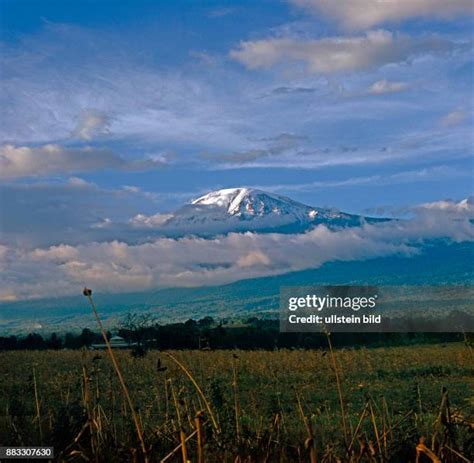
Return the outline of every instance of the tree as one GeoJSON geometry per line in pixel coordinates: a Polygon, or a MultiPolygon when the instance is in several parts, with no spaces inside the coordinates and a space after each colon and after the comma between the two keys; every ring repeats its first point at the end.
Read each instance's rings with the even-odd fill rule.
{"type": "Polygon", "coordinates": [[[79,337],[79,342],[80,346],[85,346],[89,347],[94,341],[96,336],[95,335],[90,329],[86,328],[84,328],[81,333],[79,337]]]}
{"type": "Polygon", "coordinates": [[[17,337],[12,335],[13,336],[5,337],[0,337],[0,351],[3,350],[13,350],[17,348],[18,342],[17,337]]]}
{"type": "Polygon", "coordinates": [[[36,333],[32,333],[27,335],[27,337],[23,339],[21,343],[21,347],[24,349],[36,350],[40,349],[44,349],[46,346],[46,344],[42,336],[36,333]]]}
{"type": "Polygon", "coordinates": [[[156,322],[153,314],[147,313],[142,314],[132,313],[129,312],[126,316],[120,323],[119,334],[129,341],[136,343],[133,353],[135,356],[140,357],[145,355],[145,350],[147,341],[154,338],[155,331],[153,328],[156,322]]]}
{"type": "Polygon", "coordinates": [[[69,332],[65,334],[64,343],[64,347],[68,349],[74,349],[80,347],[79,342],[80,340],[79,335],[76,335],[72,333],[69,332]]]}
{"type": "Polygon", "coordinates": [[[52,349],[57,350],[61,349],[62,345],[63,344],[61,339],[59,338],[55,332],[53,332],[50,337],[47,344],[48,344],[48,348],[52,349]]]}
{"type": "Polygon", "coordinates": [[[209,316],[206,316],[198,321],[200,328],[209,328],[215,324],[215,322],[213,318],[209,316]]]}

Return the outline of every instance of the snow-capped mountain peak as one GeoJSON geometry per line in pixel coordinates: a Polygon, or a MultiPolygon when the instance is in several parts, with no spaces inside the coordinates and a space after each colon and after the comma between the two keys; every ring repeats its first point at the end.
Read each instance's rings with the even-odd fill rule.
{"type": "Polygon", "coordinates": [[[204,236],[212,236],[217,234],[233,232],[267,232],[298,233],[306,231],[320,224],[332,227],[358,226],[364,218],[326,208],[312,207],[283,196],[256,189],[239,187],[213,191],[195,199],[177,210],[166,215],[160,214],[151,217],[137,216],[133,222],[134,226],[152,228],[157,232],[172,236],[184,236],[190,234],[204,236]]]}
{"type": "Polygon", "coordinates": [[[243,218],[263,217],[272,215],[275,216],[287,216],[292,215],[296,221],[304,221],[316,217],[318,212],[315,209],[292,200],[286,197],[265,192],[257,189],[243,188],[232,188],[230,189],[224,189],[211,192],[192,201],[191,204],[195,206],[210,206],[224,209],[228,215],[243,218]]]}

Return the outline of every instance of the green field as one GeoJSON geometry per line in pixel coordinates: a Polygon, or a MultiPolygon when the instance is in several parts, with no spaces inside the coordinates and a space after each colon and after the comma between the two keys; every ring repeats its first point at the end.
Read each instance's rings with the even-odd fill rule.
{"type": "MultiPolygon", "coordinates": [[[[267,351],[189,351],[151,352],[144,358],[133,358],[128,351],[116,352],[137,418],[136,425],[107,352],[77,351],[21,351],[0,353],[1,384],[0,409],[0,441],[2,445],[53,445],[59,461],[145,461],[137,434],[137,425],[142,433],[148,460],[159,461],[176,448],[166,461],[177,461],[246,462],[311,461],[326,462],[349,461],[381,461],[408,462],[416,460],[416,448],[421,437],[442,462],[469,461],[473,458],[474,359],[471,347],[458,343],[454,344],[368,349],[267,351]],[[174,359],[179,361],[192,378],[176,363],[174,359]]],[[[421,452],[419,461],[437,461],[421,452]]]]}

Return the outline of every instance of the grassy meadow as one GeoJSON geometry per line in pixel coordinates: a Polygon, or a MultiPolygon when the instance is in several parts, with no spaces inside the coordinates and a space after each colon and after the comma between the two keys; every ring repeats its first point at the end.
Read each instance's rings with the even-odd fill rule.
{"type": "Polygon", "coordinates": [[[129,403],[107,352],[87,351],[16,351],[0,353],[1,384],[0,407],[0,444],[5,445],[54,445],[56,460],[104,462],[122,461],[215,462],[378,462],[471,461],[474,454],[474,359],[471,347],[461,343],[369,349],[250,351],[151,351],[143,358],[133,358],[128,351],[115,351],[130,399],[129,403]]]}

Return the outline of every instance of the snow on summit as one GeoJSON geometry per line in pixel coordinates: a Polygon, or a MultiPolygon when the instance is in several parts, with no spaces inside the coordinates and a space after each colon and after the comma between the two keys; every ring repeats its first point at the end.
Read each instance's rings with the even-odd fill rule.
{"type": "Polygon", "coordinates": [[[288,197],[270,193],[257,189],[239,187],[213,191],[191,201],[175,211],[165,214],[159,213],[152,216],[137,215],[132,219],[133,227],[153,229],[155,233],[173,237],[191,235],[203,236],[207,237],[234,232],[255,232],[302,233],[320,224],[333,228],[352,226],[359,226],[364,222],[376,222],[384,219],[375,219],[349,214],[328,208],[313,207],[296,201],[288,197]]]}
{"type": "Polygon", "coordinates": [[[329,226],[350,226],[359,225],[362,218],[330,209],[319,208],[306,205],[287,197],[267,192],[257,189],[239,187],[213,191],[193,200],[188,204],[175,211],[161,228],[162,231],[178,234],[211,235],[219,233],[254,231],[263,232],[273,232],[296,233],[307,230],[319,224],[325,224],[329,226]]]}
{"type": "Polygon", "coordinates": [[[215,206],[225,209],[229,215],[245,218],[250,218],[256,216],[262,217],[268,215],[292,215],[299,220],[307,220],[317,215],[317,211],[310,207],[292,200],[286,197],[272,194],[257,189],[241,188],[234,188],[214,191],[192,201],[193,205],[215,206]]]}

